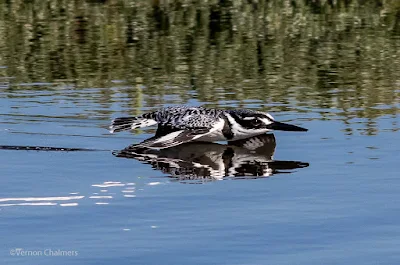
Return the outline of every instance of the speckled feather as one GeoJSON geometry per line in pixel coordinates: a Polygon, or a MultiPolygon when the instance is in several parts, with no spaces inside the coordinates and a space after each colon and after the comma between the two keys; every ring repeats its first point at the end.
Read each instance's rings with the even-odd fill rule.
{"type": "Polygon", "coordinates": [[[168,126],[179,129],[211,128],[221,117],[223,110],[213,109],[209,109],[201,107],[194,107],[179,106],[175,107],[166,107],[151,113],[143,114],[142,117],[148,119],[153,119],[159,124],[163,126],[168,126]]]}
{"type": "Polygon", "coordinates": [[[160,128],[165,127],[170,129],[168,130],[181,129],[187,129],[191,130],[198,129],[210,129],[221,119],[227,119],[226,114],[228,113],[232,116],[242,120],[245,117],[253,117],[258,114],[265,117],[264,113],[256,111],[244,109],[234,110],[225,110],[200,107],[178,106],[173,106],[171,107],[166,107],[153,112],[146,113],[136,117],[122,117],[114,119],[110,128],[110,132],[117,132],[125,130],[140,128],[158,124],[160,128]]]}

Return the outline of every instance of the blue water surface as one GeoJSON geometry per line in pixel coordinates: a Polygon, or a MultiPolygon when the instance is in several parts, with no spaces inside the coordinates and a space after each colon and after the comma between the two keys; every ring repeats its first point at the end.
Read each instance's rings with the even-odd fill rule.
{"type": "MultiPolygon", "coordinates": [[[[114,157],[111,152],[148,138],[153,132],[108,134],[107,127],[111,118],[122,114],[129,109],[115,103],[106,106],[78,97],[83,90],[59,93],[31,94],[29,98],[11,97],[14,92],[0,92],[0,145],[51,146],[56,147],[96,149],[95,151],[63,152],[1,150],[0,209],[3,244],[0,258],[4,264],[253,264],[396,264],[400,262],[398,247],[400,243],[399,209],[400,189],[398,158],[400,137],[398,131],[398,117],[384,115],[376,119],[379,131],[371,135],[366,131],[363,118],[351,125],[353,132],[349,134],[340,118],[322,119],[315,111],[274,113],[277,119],[294,123],[309,128],[308,133],[276,132],[277,145],[274,158],[278,160],[296,160],[310,163],[309,167],[257,179],[234,179],[196,183],[175,181],[165,174],[135,160],[114,157]],[[72,92],[79,98],[67,102],[72,92]]],[[[94,88],[91,93],[99,93],[94,88]]]]}

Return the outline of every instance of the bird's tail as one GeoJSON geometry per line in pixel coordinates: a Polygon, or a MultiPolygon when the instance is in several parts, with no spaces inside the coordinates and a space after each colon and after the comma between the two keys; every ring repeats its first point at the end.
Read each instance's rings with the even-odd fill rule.
{"type": "Polygon", "coordinates": [[[141,116],[137,117],[121,117],[115,118],[112,122],[110,127],[109,128],[111,133],[118,132],[126,130],[130,130],[138,128],[146,127],[151,126],[157,124],[157,123],[154,119],[141,116]]]}

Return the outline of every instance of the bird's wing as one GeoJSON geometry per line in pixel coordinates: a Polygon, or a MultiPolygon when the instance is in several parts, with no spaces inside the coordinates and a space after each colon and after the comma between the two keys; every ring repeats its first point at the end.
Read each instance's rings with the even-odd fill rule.
{"type": "Polygon", "coordinates": [[[164,135],[155,136],[144,141],[137,145],[137,147],[141,147],[150,148],[160,149],[167,148],[179,145],[196,139],[208,133],[209,133],[210,129],[193,129],[191,130],[179,130],[168,133],[164,135]]]}
{"type": "Polygon", "coordinates": [[[162,149],[171,147],[192,141],[211,132],[215,129],[214,125],[218,122],[221,122],[219,118],[207,116],[208,115],[191,115],[178,120],[174,120],[174,123],[160,124],[155,136],[144,141],[138,145],[140,147],[162,149]]]}
{"type": "Polygon", "coordinates": [[[192,114],[188,114],[181,116],[174,116],[164,122],[159,123],[164,126],[168,126],[172,128],[183,129],[187,129],[208,128],[213,128],[215,123],[219,121],[220,117],[203,114],[199,114],[196,113],[192,114]]]}

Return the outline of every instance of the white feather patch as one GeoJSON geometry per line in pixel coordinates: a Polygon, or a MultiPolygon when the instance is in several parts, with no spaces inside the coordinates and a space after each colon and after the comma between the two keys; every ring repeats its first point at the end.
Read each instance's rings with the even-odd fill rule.
{"type": "Polygon", "coordinates": [[[268,113],[263,113],[272,120],[274,121],[275,120],[272,115],[271,115],[268,113]]]}
{"type": "Polygon", "coordinates": [[[183,132],[183,130],[178,131],[174,132],[173,132],[161,137],[153,143],[168,142],[172,141],[183,132]]]}
{"type": "Polygon", "coordinates": [[[217,141],[222,141],[226,140],[222,132],[223,128],[224,128],[225,122],[223,119],[219,119],[219,121],[214,124],[213,127],[208,133],[199,135],[194,137],[193,140],[204,141],[210,142],[217,141]]]}
{"type": "MultiPolygon", "coordinates": [[[[247,129],[243,127],[238,123],[236,121],[228,112],[227,114],[225,114],[227,118],[231,124],[231,128],[234,135],[234,138],[230,140],[232,141],[244,139],[265,133],[269,131],[268,129],[247,129]]],[[[265,124],[267,124],[271,123],[268,119],[268,123],[265,124]]],[[[262,119],[263,123],[265,119],[262,119]]]]}
{"type": "Polygon", "coordinates": [[[271,120],[267,119],[261,119],[261,120],[264,124],[268,125],[273,123],[271,120]]]}
{"type": "Polygon", "coordinates": [[[151,126],[157,124],[157,122],[155,120],[151,119],[146,119],[139,121],[132,124],[131,129],[141,128],[151,126]]]}

